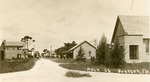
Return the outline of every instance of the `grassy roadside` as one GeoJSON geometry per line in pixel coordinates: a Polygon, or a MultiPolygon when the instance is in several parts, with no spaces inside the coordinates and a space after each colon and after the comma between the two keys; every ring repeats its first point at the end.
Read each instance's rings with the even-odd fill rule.
{"type": "Polygon", "coordinates": [[[76,78],[81,77],[93,77],[88,73],[83,73],[72,71],[68,71],[65,75],[65,76],[70,77],[76,78]]]}
{"type": "Polygon", "coordinates": [[[60,65],[61,67],[73,70],[75,70],[88,71],[87,69],[93,69],[89,71],[99,72],[104,72],[109,71],[106,69],[110,69],[108,70],[113,73],[117,73],[119,72],[125,74],[123,73],[127,74],[129,73],[129,74],[133,72],[133,74],[138,74],[142,73],[142,74],[146,72],[146,74],[150,74],[150,63],[140,63],[128,64],[124,64],[126,65],[122,68],[108,68],[103,65],[92,65],[90,60],[86,60],[86,62],[79,62],[71,59],[67,60],[55,59],[56,60],[51,60],[58,63],[60,63],[60,65]]]}
{"type": "Polygon", "coordinates": [[[35,62],[38,60],[36,59],[17,59],[13,60],[10,60],[0,61],[0,73],[4,73],[15,72],[28,70],[32,68],[35,64],[35,62]]]}

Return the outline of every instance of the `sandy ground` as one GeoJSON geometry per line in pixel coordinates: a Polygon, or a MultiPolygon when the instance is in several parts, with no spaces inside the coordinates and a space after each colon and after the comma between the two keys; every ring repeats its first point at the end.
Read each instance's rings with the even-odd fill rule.
{"type": "Polygon", "coordinates": [[[64,76],[65,74],[68,70],[60,67],[59,65],[58,67],[58,64],[49,60],[43,59],[41,59],[37,61],[35,65],[31,70],[19,72],[13,73],[0,74],[0,82],[150,82],[150,75],[138,75],[140,74],[136,75],[128,74],[127,75],[123,74],[104,73],[89,72],[91,73],[89,74],[93,76],[91,77],[75,78],[71,78],[64,76]]]}

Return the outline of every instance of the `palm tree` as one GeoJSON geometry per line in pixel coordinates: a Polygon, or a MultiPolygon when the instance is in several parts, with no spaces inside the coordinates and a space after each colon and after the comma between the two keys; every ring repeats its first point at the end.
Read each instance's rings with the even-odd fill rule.
{"type": "MultiPolygon", "coordinates": [[[[23,42],[24,42],[27,49],[28,51],[29,41],[30,40],[33,38],[29,36],[24,36],[21,40],[23,42]]],[[[34,41],[35,41],[35,40],[34,39],[34,41]]]]}

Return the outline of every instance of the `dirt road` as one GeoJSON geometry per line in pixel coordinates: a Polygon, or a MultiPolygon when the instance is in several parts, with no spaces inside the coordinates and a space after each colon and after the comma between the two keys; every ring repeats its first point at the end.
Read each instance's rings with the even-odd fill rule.
{"type": "Polygon", "coordinates": [[[60,67],[59,65],[58,67],[58,64],[49,60],[43,59],[41,59],[37,61],[35,65],[31,70],[19,72],[13,73],[0,74],[0,82],[150,82],[150,75],[138,75],[140,74],[136,75],[128,74],[127,75],[121,74],[105,73],[99,73],[91,72],[89,73],[93,76],[92,77],[76,78],[69,78],[64,76],[64,74],[69,70],[60,67]]]}

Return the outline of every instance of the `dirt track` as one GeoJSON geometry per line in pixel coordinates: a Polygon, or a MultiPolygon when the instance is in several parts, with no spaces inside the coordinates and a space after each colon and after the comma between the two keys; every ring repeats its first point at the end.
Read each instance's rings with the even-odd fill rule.
{"type": "Polygon", "coordinates": [[[76,78],[69,78],[64,76],[64,74],[69,70],[60,67],[59,65],[58,67],[58,64],[49,60],[43,59],[39,59],[41,60],[38,60],[33,68],[33,69],[26,71],[18,72],[14,73],[0,74],[0,82],[150,82],[150,75],[142,75],[136,74],[134,75],[130,74],[124,75],[126,74],[121,74],[105,73],[101,73],[91,72],[89,73],[93,76],[92,77],[76,78]]]}

